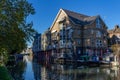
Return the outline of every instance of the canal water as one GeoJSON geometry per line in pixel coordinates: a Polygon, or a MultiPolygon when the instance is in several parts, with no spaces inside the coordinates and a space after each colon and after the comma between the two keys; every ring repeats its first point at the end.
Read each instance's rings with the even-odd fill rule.
{"type": "Polygon", "coordinates": [[[68,65],[52,64],[48,64],[46,63],[42,64],[36,60],[34,58],[34,60],[28,56],[24,56],[24,60],[22,61],[18,61],[16,66],[9,68],[10,71],[12,76],[13,76],[15,80],[120,80],[120,72],[119,68],[115,67],[111,68],[105,67],[107,68],[103,67],[88,67],[73,65],[68,65]]]}

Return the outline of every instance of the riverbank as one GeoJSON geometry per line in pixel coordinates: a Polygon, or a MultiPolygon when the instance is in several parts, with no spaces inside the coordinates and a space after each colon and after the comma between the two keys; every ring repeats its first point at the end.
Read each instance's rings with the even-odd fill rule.
{"type": "Polygon", "coordinates": [[[0,64],[0,80],[13,80],[11,76],[5,66],[4,66],[0,64]]]}

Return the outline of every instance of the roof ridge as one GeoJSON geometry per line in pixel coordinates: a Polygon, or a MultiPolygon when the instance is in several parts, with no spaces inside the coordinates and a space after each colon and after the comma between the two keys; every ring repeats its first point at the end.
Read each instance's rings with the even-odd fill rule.
{"type": "Polygon", "coordinates": [[[64,12],[65,10],[65,13],[72,12],[70,13],[74,13],[80,15],[87,17],[91,17],[90,16],[83,14],[76,12],[69,10],[61,8],[64,12]]]}

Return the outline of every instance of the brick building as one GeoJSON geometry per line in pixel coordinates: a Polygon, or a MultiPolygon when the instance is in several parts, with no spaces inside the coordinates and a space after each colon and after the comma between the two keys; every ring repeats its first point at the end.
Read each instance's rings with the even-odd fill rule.
{"type": "Polygon", "coordinates": [[[87,56],[92,60],[94,56],[98,57],[102,56],[105,52],[107,48],[107,28],[104,22],[99,15],[97,16],[89,16],[82,14],[81,14],[71,11],[63,9],[60,9],[51,27],[50,26],[51,38],[51,48],[53,49],[52,54],[53,52],[54,57],[60,58],[62,57],[66,57],[70,59],[75,59],[79,60],[81,57],[82,56],[87,56]]]}

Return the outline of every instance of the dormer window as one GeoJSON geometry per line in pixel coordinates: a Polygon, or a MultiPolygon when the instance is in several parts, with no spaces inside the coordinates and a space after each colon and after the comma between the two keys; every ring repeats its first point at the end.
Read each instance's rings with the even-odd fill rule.
{"type": "Polygon", "coordinates": [[[101,19],[97,18],[96,23],[96,28],[101,28],[101,25],[100,20],[101,19]]]}

